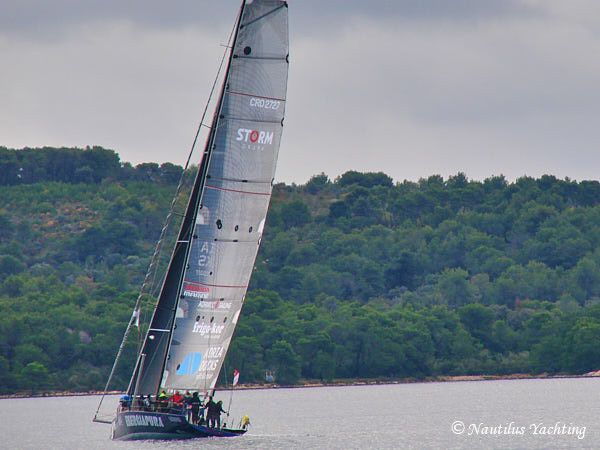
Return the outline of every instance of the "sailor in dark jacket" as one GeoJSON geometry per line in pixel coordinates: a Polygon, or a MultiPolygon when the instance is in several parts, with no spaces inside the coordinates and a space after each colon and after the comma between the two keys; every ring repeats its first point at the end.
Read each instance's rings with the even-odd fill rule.
{"type": "Polygon", "coordinates": [[[209,396],[207,401],[205,405],[207,425],[210,427],[214,427],[214,416],[216,409],[216,404],[213,400],[212,396],[209,396]]]}
{"type": "Polygon", "coordinates": [[[220,416],[222,412],[226,412],[222,406],[222,401],[215,403],[212,399],[212,397],[209,397],[209,400],[206,405],[207,413],[207,418],[209,427],[213,427],[220,428],[221,425],[220,420],[220,416]]]}
{"type": "MultiPolygon", "coordinates": [[[[193,424],[198,424],[199,414],[200,409],[203,405],[201,400],[199,397],[197,392],[194,392],[189,402],[189,403],[191,407],[191,419],[193,424]]],[[[202,415],[203,417],[203,413],[202,411],[202,415]]]]}

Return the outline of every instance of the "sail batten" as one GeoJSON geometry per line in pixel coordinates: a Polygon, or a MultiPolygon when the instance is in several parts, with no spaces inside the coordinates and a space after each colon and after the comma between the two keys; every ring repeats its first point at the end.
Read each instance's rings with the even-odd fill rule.
{"type": "Polygon", "coordinates": [[[285,101],[285,99],[280,98],[263,96],[251,93],[236,92],[232,91],[228,91],[229,94],[246,96],[247,97],[254,97],[262,99],[271,100],[281,101],[285,101]]]}
{"type": "Polygon", "coordinates": [[[279,60],[283,61],[287,60],[287,54],[285,57],[281,57],[257,56],[256,56],[234,55],[234,58],[246,59],[253,60],[251,59],[258,60],[279,60]]]}
{"type": "Polygon", "coordinates": [[[258,123],[267,123],[275,124],[280,123],[280,121],[272,120],[262,120],[249,118],[245,117],[246,118],[240,117],[225,117],[221,120],[238,121],[244,121],[258,123]]]}

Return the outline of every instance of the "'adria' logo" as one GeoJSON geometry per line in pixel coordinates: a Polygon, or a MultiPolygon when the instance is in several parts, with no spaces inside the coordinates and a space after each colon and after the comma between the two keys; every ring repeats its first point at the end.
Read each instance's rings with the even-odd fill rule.
{"type": "Polygon", "coordinates": [[[243,128],[239,128],[237,131],[237,136],[236,141],[249,142],[253,144],[272,144],[274,132],[268,132],[264,131],[254,130],[243,128]]]}

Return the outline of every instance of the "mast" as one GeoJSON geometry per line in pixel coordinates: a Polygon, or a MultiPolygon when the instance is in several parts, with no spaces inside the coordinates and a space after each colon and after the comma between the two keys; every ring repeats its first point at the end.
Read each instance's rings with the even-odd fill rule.
{"type": "Polygon", "coordinates": [[[128,395],[136,393],[158,395],[169,353],[177,309],[192,242],[196,237],[194,233],[198,211],[201,202],[213,150],[225,93],[235,46],[245,5],[243,0],[235,27],[235,32],[227,66],[226,73],[198,172],[189,198],[187,207],[157,304],[148,330],[127,390],[128,395]]]}

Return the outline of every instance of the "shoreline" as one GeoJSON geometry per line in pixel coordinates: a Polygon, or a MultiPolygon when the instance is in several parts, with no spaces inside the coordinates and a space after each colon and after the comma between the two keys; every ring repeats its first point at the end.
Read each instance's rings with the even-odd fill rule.
{"type": "MultiPolygon", "coordinates": [[[[495,375],[472,375],[442,376],[430,377],[423,379],[415,379],[411,378],[399,379],[348,379],[334,380],[327,382],[323,382],[315,380],[305,380],[302,384],[292,385],[279,385],[275,383],[269,384],[241,384],[232,389],[237,390],[276,389],[330,387],[363,386],[376,385],[406,384],[419,383],[482,381],[513,380],[536,379],[590,378],[595,377],[600,377],[600,371],[595,371],[580,375],[553,375],[541,374],[537,375],[525,374],[495,375]]],[[[21,392],[0,395],[0,399],[34,398],[49,397],[86,396],[102,395],[103,391],[72,392],[68,391],[49,391],[47,392],[33,394],[25,392],[21,392]]],[[[123,394],[123,391],[107,391],[105,395],[116,395],[123,394]]],[[[219,386],[216,390],[229,390],[232,388],[225,386],[219,386]]]]}

